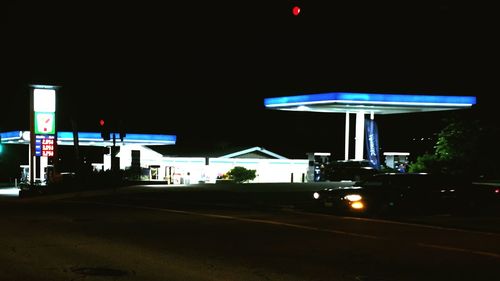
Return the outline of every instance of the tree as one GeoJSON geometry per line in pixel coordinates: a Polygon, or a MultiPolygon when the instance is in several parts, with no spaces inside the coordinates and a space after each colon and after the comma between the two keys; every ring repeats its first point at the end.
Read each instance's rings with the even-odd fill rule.
{"type": "Polygon", "coordinates": [[[232,180],[237,183],[242,183],[247,182],[256,178],[256,170],[247,169],[243,167],[239,166],[237,166],[227,172],[227,176],[232,180]]]}
{"type": "Polygon", "coordinates": [[[440,173],[441,171],[441,163],[438,158],[435,154],[425,153],[424,155],[418,156],[415,162],[410,164],[409,166],[409,170],[407,170],[411,173],[419,173],[423,172],[440,173]]]}
{"type": "Polygon", "coordinates": [[[478,149],[483,132],[483,128],[478,120],[463,120],[451,122],[439,133],[437,142],[435,148],[435,155],[442,164],[442,172],[448,174],[460,175],[467,174],[477,174],[476,168],[480,156],[478,149]]]}
{"type": "Polygon", "coordinates": [[[496,163],[500,157],[500,153],[495,148],[500,139],[499,131],[494,127],[478,120],[455,120],[446,120],[448,124],[439,132],[434,154],[425,154],[418,157],[415,163],[410,164],[410,172],[424,172],[441,173],[460,176],[478,177],[479,176],[488,176],[498,174],[498,166],[496,163]]]}

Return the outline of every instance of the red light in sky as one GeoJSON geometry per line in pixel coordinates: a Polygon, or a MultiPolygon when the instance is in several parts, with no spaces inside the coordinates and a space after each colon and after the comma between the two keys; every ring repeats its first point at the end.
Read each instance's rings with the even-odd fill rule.
{"type": "Polygon", "coordinates": [[[292,9],[292,12],[294,16],[298,16],[301,10],[300,7],[296,6],[295,5],[292,9]]]}
{"type": "Polygon", "coordinates": [[[102,118],[99,122],[100,126],[104,126],[104,122],[105,123],[103,119],[102,118]]]}

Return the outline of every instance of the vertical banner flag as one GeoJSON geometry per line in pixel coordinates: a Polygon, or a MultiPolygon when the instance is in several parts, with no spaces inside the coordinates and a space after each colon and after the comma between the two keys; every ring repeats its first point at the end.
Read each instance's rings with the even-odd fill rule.
{"type": "Polygon", "coordinates": [[[370,119],[366,119],[365,122],[366,149],[368,158],[372,166],[376,169],[380,169],[379,148],[378,135],[378,131],[377,126],[374,120],[370,119]]]}

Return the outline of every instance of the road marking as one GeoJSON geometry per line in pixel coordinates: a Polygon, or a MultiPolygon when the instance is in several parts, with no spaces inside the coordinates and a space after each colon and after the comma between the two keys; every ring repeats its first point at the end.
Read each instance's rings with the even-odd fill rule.
{"type": "Polygon", "coordinates": [[[67,201],[65,202],[79,203],[94,204],[108,206],[130,208],[157,211],[191,215],[222,219],[232,220],[246,222],[265,224],[274,225],[306,230],[323,232],[356,237],[370,239],[383,240],[384,238],[377,236],[343,231],[337,230],[314,227],[302,225],[286,223],[277,221],[270,220],[254,219],[237,217],[233,216],[221,215],[207,213],[203,213],[171,209],[158,208],[139,206],[130,205],[124,204],[102,203],[95,202],[73,201],[67,201]]]}
{"type": "Polygon", "coordinates": [[[421,247],[433,248],[436,249],[450,251],[461,252],[465,253],[478,255],[487,256],[495,258],[500,258],[500,254],[489,252],[481,251],[477,251],[468,249],[451,247],[445,246],[422,243],[421,243],[416,244],[421,247]]]}
{"type": "MultiPolygon", "coordinates": [[[[275,225],[306,230],[323,232],[349,236],[377,240],[389,240],[389,239],[376,236],[336,230],[314,227],[269,220],[253,219],[237,217],[233,216],[204,213],[171,209],[137,206],[124,204],[104,203],[95,202],[75,201],[67,201],[65,202],[84,204],[91,204],[115,207],[138,209],[173,213],[206,217],[239,221],[246,222],[265,224],[275,225]]],[[[416,246],[436,249],[446,251],[460,252],[465,253],[490,257],[496,258],[500,258],[500,254],[489,252],[481,251],[437,245],[418,242],[416,246]]],[[[371,221],[371,219],[361,219],[362,220],[371,221]]],[[[397,224],[406,225],[405,223],[395,223],[397,224]]],[[[414,226],[422,226],[418,224],[414,226]]],[[[391,222],[389,221],[381,221],[384,222],[391,222]]],[[[378,221],[377,219],[372,221],[378,221]]]]}
{"type": "Polygon", "coordinates": [[[356,217],[341,216],[324,214],[305,212],[296,211],[292,211],[292,212],[300,214],[314,215],[328,217],[334,217],[343,219],[360,221],[373,222],[381,223],[390,224],[405,226],[409,226],[423,228],[438,230],[451,231],[472,234],[478,234],[490,236],[500,236],[500,234],[498,233],[487,232],[470,230],[461,229],[448,227],[435,226],[416,223],[402,222],[394,221],[379,219],[366,218],[356,217]]]}

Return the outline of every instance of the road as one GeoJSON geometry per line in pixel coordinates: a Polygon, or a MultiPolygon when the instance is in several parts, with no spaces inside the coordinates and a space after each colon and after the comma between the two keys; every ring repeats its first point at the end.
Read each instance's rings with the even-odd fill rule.
{"type": "Polygon", "coordinates": [[[209,192],[195,189],[141,187],[105,194],[90,196],[49,197],[36,200],[0,200],[1,246],[0,262],[1,280],[184,280],[342,280],[365,281],[421,280],[496,280],[500,274],[500,234],[483,231],[474,231],[373,219],[336,216],[331,214],[308,212],[290,208],[283,202],[272,207],[263,198],[277,198],[278,193],[267,196],[247,192],[231,193],[220,191],[209,192]]]}

